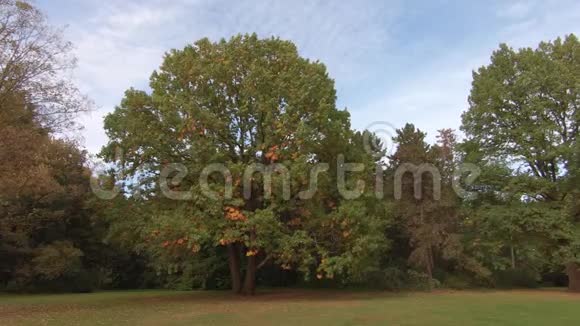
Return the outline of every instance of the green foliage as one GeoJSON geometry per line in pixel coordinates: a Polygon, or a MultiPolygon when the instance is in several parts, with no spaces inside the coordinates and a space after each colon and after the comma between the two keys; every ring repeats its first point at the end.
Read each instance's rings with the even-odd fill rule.
{"type": "MultiPolygon", "coordinates": [[[[560,178],[562,165],[569,161],[572,155],[572,146],[578,134],[579,113],[577,109],[580,99],[578,87],[580,77],[577,72],[580,68],[580,43],[575,35],[569,35],[563,40],[558,38],[553,42],[543,42],[535,50],[526,48],[515,51],[504,44],[491,56],[491,65],[481,68],[473,74],[473,87],[469,98],[470,108],[463,116],[463,129],[471,139],[478,141],[486,153],[492,155],[505,155],[511,158],[523,161],[528,167],[534,176],[554,182],[560,178]]],[[[546,193],[547,198],[555,198],[553,193],[546,193]]]]}
{"type": "Polygon", "coordinates": [[[539,274],[532,269],[526,268],[520,268],[516,269],[509,269],[505,270],[497,271],[494,276],[495,285],[499,288],[535,288],[539,287],[539,274]]]}
{"type": "MultiPolygon", "coordinates": [[[[190,260],[192,255],[201,254],[228,247],[228,260],[235,265],[245,256],[246,268],[235,266],[233,270],[244,271],[250,280],[254,280],[254,269],[273,263],[284,269],[298,270],[308,279],[314,271],[317,278],[345,275],[354,278],[360,277],[387,245],[382,232],[386,224],[380,215],[386,212],[379,201],[372,202],[370,188],[364,200],[342,203],[336,187],[337,157],[342,153],[347,161],[364,162],[366,171],[374,171],[375,161],[352,143],[350,138],[359,137],[350,130],[348,113],[336,109],[334,83],[328,76],[324,65],[301,58],[292,42],[275,39],[258,39],[256,35],[240,35],[215,43],[203,39],[180,50],[172,50],[166,55],[160,68],[151,75],[151,94],[131,89],[127,91],[119,107],[105,119],[105,127],[110,140],[102,152],[103,157],[118,164],[125,173],[125,182],[136,177],[141,181],[134,189],[148,188],[145,202],[139,203],[141,214],[121,229],[130,231],[135,250],[151,255],[162,269],[172,270],[190,260]],[[167,163],[178,162],[188,168],[189,173],[177,189],[189,189],[193,196],[185,204],[165,199],[158,184],[152,184],[149,175],[157,176],[167,163]],[[245,169],[255,163],[270,165],[281,162],[287,170],[290,183],[289,200],[281,193],[285,175],[273,174],[273,196],[267,197],[263,190],[265,179],[262,173],[253,176],[251,199],[243,196],[241,179],[245,169]],[[227,178],[214,174],[209,179],[209,188],[218,193],[217,199],[203,196],[198,182],[202,169],[212,163],[221,163],[231,171],[234,183],[233,198],[227,198],[221,190],[227,178]],[[309,172],[317,163],[330,163],[330,171],[319,176],[317,192],[311,200],[300,199],[298,193],[307,189],[309,172]],[[114,154],[119,146],[126,153],[122,160],[117,161],[114,154]]],[[[370,185],[373,179],[367,174],[365,178],[370,185]]]]}
{"type": "Polygon", "coordinates": [[[83,254],[82,251],[76,248],[69,241],[56,241],[46,246],[38,247],[36,256],[31,260],[34,272],[34,273],[43,279],[50,280],[76,273],[80,272],[81,266],[81,258],[83,254]]]}
{"type": "Polygon", "coordinates": [[[518,204],[506,205],[484,206],[474,211],[466,222],[466,226],[474,231],[473,236],[469,238],[470,248],[475,256],[484,261],[486,266],[494,270],[504,270],[510,266],[514,267],[522,264],[538,270],[545,266],[559,263],[559,257],[554,249],[560,243],[569,241],[571,227],[559,209],[538,203],[518,204]]]}
{"type": "Polygon", "coordinates": [[[431,276],[431,275],[413,270],[408,270],[408,284],[410,289],[415,290],[426,291],[430,291],[434,289],[439,288],[441,285],[439,281],[431,276]]]}
{"type": "Polygon", "coordinates": [[[580,290],[580,146],[578,139],[580,92],[580,43],[574,34],[531,48],[515,50],[503,44],[492,55],[490,64],[474,72],[468,110],[462,116],[466,139],[459,144],[452,129],[439,130],[436,144],[429,144],[425,133],[408,123],[395,134],[396,151],[388,158],[378,141],[378,157],[365,150],[365,140],[377,141],[376,134],[351,130],[349,112],[337,109],[335,85],[322,63],[302,58],[293,42],[245,34],[215,42],[205,39],[166,53],[159,68],[150,75],[149,91],[128,89],[117,108],[104,119],[109,143],[100,151],[111,172],[91,180],[101,184],[119,185],[123,194],[105,202],[90,195],[91,172],[85,154],[74,141],[54,137],[56,131],[71,130],[75,114],[90,107],[75,87],[56,73],[73,67],[70,46],[35,7],[23,1],[0,0],[0,135],[0,287],[10,290],[90,291],[94,288],[129,288],[162,287],[182,290],[231,288],[252,295],[257,280],[269,285],[304,284],[323,287],[364,286],[394,290],[411,289],[429,290],[444,284],[455,289],[488,284],[500,287],[534,287],[541,272],[569,272],[571,288],[580,290]],[[466,185],[467,196],[456,194],[455,186],[468,178],[455,174],[464,163],[474,164],[481,170],[476,181],[466,185]],[[362,171],[349,172],[344,187],[361,192],[355,199],[346,199],[337,173],[350,162],[358,163],[362,171]],[[302,195],[310,186],[312,169],[328,162],[328,171],[318,174],[316,191],[309,199],[302,195]],[[388,198],[376,198],[377,170],[385,174],[378,177],[388,198]],[[259,166],[274,170],[254,172],[244,179],[246,168],[259,166]],[[228,169],[205,174],[207,166],[228,169]],[[188,170],[180,181],[174,170],[188,170]],[[225,192],[224,184],[232,184],[232,194],[225,192]],[[162,174],[169,182],[157,182],[162,174]]]}
{"type": "Polygon", "coordinates": [[[464,113],[462,127],[468,137],[464,147],[465,159],[483,163],[485,178],[478,194],[484,195],[472,204],[466,224],[467,229],[473,227],[473,237],[469,237],[475,255],[494,270],[504,270],[508,264],[514,270],[520,262],[533,271],[546,267],[563,266],[577,260],[578,221],[575,217],[578,188],[574,181],[577,175],[578,149],[577,143],[580,95],[580,76],[578,72],[580,68],[580,43],[575,35],[569,35],[563,40],[559,38],[552,42],[541,42],[537,49],[524,48],[516,51],[504,44],[492,54],[490,65],[481,68],[473,74],[473,87],[469,98],[470,108],[464,113]],[[498,168],[520,167],[521,162],[526,169],[504,174],[504,182],[497,178],[498,168]],[[498,255],[500,259],[492,259],[493,255],[498,255]]]}
{"type": "Polygon", "coordinates": [[[464,290],[473,288],[477,286],[477,283],[471,278],[465,275],[461,274],[452,274],[445,278],[445,279],[442,286],[446,288],[461,290],[464,290]]]}
{"type": "Polygon", "coordinates": [[[366,286],[370,288],[381,289],[393,291],[397,291],[404,290],[408,288],[408,276],[405,271],[395,267],[389,267],[370,272],[366,275],[366,286]]]}

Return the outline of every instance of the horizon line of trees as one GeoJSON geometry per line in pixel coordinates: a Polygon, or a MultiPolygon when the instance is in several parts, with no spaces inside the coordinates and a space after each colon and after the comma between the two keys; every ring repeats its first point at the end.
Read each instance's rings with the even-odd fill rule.
{"type": "Polygon", "coordinates": [[[274,38],[261,39],[252,33],[212,42],[207,39],[167,52],[160,67],[151,74],[149,92],[130,88],[117,108],[105,118],[104,126],[109,140],[99,156],[111,167],[106,175],[96,176],[87,155],[75,142],[62,137],[62,132],[74,129],[75,116],[90,109],[92,104],[62,73],[75,67],[70,45],[37,8],[24,1],[0,0],[0,257],[0,289],[8,291],[90,291],[94,289],[163,287],[181,289],[231,289],[236,293],[253,295],[257,285],[333,287],[358,286],[396,290],[411,289],[490,287],[534,287],[542,284],[563,285],[580,292],[580,145],[577,140],[580,117],[580,43],[574,34],[530,48],[513,49],[503,43],[491,56],[491,63],[474,71],[468,110],[462,114],[463,141],[450,129],[439,130],[435,144],[426,142],[426,134],[410,123],[395,131],[395,151],[389,156],[373,133],[352,129],[349,112],[336,108],[336,88],[323,63],[302,58],[292,42],[274,38]],[[165,165],[180,161],[191,173],[166,187],[192,191],[191,201],[177,201],[166,198],[156,180],[165,165]],[[435,165],[441,176],[440,193],[434,194],[433,176],[423,172],[418,186],[412,171],[403,175],[400,194],[393,193],[393,180],[399,166],[435,165]],[[288,175],[255,173],[250,183],[252,197],[244,196],[242,177],[248,164],[285,164],[288,175]],[[212,163],[228,164],[232,180],[220,173],[207,174],[208,186],[219,198],[204,197],[198,181],[205,166],[212,163]],[[357,199],[345,200],[338,189],[337,171],[345,167],[340,162],[358,162],[342,186],[363,192],[357,199]],[[309,188],[310,172],[320,162],[329,163],[328,172],[317,175],[317,192],[308,200],[298,194],[309,188]],[[91,182],[104,188],[118,186],[123,195],[102,201],[91,193],[91,182]],[[482,169],[476,181],[453,173],[466,162],[482,169]],[[453,186],[462,181],[471,195],[458,197],[453,186]],[[381,187],[385,198],[377,198],[374,187],[361,188],[357,180],[381,187]],[[379,155],[366,151],[363,142],[371,137],[379,155]],[[233,197],[223,194],[223,185],[232,181],[233,197]],[[271,194],[264,191],[264,183],[272,183],[271,194]],[[292,188],[283,194],[283,187],[289,180],[292,188]],[[127,155],[116,157],[118,147],[127,155]]]}

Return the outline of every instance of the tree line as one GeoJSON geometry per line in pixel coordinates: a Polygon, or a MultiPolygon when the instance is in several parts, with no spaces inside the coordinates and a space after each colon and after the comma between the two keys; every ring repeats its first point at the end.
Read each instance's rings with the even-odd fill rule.
{"type": "Polygon", "coordinates": [[[529,48],[515,49],[503,44],[492,53],[490,63],[474,71],[468,109],[462,114],[462,140],[454,129],[439,129],[435,143],[428,143],[426,134],[410,122],[393,133],[391,152],[372,131],[352,129],[348,110],[337,108],[335,86],[323,63],[302,58],[292,42],[275,38],[263,39],[254,34],[238,35],[215,42],[205,39],[166,53],[159,68],[150,75],[149,90],[128,89],[119,105],[103,120],[108,142],[99,154],[107,173],[96,173],[93,162],[75,141],[62,135],[75,128],[75,117],[93,106],[62,73],[74,68],[71,46],[34,6],[22,1],[0,0],[0,288],[12,291],[82,291],[116,288],[230,289],[239,294],[253,295],[257,286],[367,287],[397,290],[412,289],[488,287],[528,287],[565,284],[580,292],[580,203],[579,196],[580,148],[577,139],[580,116],[580,42],[573,34],[529,48]],[[286,173],[253,173],[248,184],[241,179],[249,165],[283,166],[286,173]],[[118,189],[119,195],[104,199],[95,195],[94,189],[118,189]],[[203,170],[212,163],[227,166],[227,173],[207,173],[203,170]],[[174,162],[187,169],[187,173],[161,174],[174,162]],[[175,200],[164,195],[167,190],[189,193],[187,200],[175,200]],[[465,164],[477,167],[477,176],[460,172],[465,164]],[[357,196],[345,199],[344,190],[357,190],[357,196]],[[306,198],[300,193],[312,188],[315,179],[315,191],[306,198]],[[426,164],[433,168],[425,173],[416,169],[426,164]],[[244,196],[244,185],[251,187],[251,196],[244,196]],[[224,184],[231,184],[231,193],[224,192],[224,184]],[[315,168],[325,164],[324,174],[315,168]]]}

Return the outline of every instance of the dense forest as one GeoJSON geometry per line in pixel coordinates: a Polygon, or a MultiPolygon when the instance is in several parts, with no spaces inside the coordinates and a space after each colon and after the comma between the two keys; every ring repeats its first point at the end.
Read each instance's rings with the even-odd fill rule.
{"type": "Polygon", "coordinates": [[[75,140],[76,118],[94,106],[65,75],[75,66],[71,45],[37,8],[23,1],[0,0],[0,291],[84,291],[133,288],[226,289],[249,296],[259,286],[312,287],[361,287],[394,290],[429,290],[437,287],[460,288],[563,286],[580,292],[580,145],[577,140],[580,117],[580,41],[572,34],[528,48],[515,49],[503,43],[491,55],[488,65],[475,69],[460,130],[440,129],[433,144],[411,121],[386,140],[370,131],[351,128],[349,110],[337,108],[335,84],[322,62],[302,58],[292,41],[246,34],[215,42],[205,39],[167,52],[151,75],[148,90],[129,89],[103,124],[109,140],[97,157],[90,157],[75,140]]]}

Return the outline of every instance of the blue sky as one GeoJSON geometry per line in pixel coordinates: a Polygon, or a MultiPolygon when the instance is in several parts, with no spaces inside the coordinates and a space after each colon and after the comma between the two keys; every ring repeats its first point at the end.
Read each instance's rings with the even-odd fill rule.
{"type": "Polygon", "coordinates": [[[491,53],[502,41],[516,48],[536,45],[543,40],[549,40],[571,33],[580,34],[580,0],[543,1],[458,1],[445,0],[423,1],[254,1],[246,0],[232,1],[186,0],[164,1],[42,0],[36,2],[54,25],[67,25],[66,37],[75,44],[75,53],[79,61],[74,77],[80,88],[96,103],[97,110],[82,117],[84,146],[95,154],[106,141],[101,119],[119,103],[125,89],[132,87],[146,89],[151,72],[160,65],[163,53],[172,48],[179,48],[202,37],[214,40],[240,33],[256,32],[261,38],[273,35],[295,42],[303,56],[324,62],[336,83],[339,107],[350,110],[353,128],[363,129],[374,121],[385,121],[398,128],[409,121],[429,133],[429,139],[433,141],[436,130],[443,128],[459,129],[461,112],[466,109],[472,70],[488,62],[491,53]]]}

